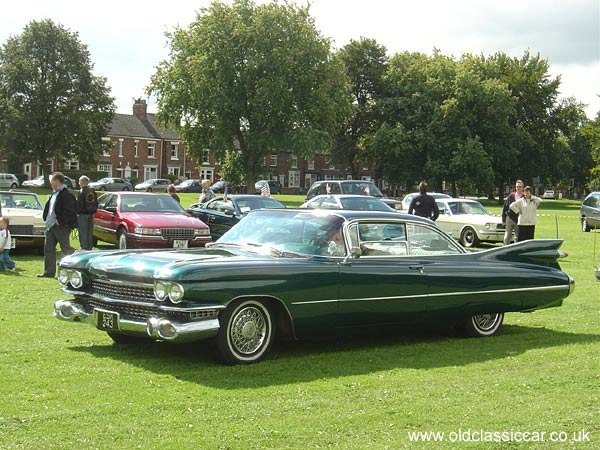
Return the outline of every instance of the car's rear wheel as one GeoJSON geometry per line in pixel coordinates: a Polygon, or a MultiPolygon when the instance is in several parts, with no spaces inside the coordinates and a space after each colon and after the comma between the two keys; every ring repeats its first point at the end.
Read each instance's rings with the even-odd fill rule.
{"type": "Polygon", "coordinates": [[[124,188],[123,186],[123,191],[129,191],[130,190],[129,187],[125,186],[124,188]]]}
{"type": "Polygon", "coordinates": [[[126,233],[125,229],[122,228],[118,230],[117,237],[117,245],[119,249],[127,249],[128,245],[126,233]]]}
{"type": "Polygon", "coordinates": [[[589,232],[591,231],[591,227],[590,227],[586,217],[582,217],[581,219],[582,227],[582,231],[585,232],[589,232]]]}
{"type": "Polygon", "coordinates": [[[500,330],[502,326],[504,315],[504,313],[491,313],[485,314],[474,315],[465,320],[462,324],[457,327],[458,331],[466,337],[487,337],[496,335],[500,330]]]}
{"type": "Polygon", "coordinates": [[[472,247],[476,247],[481,243],[474,229],[470,227],[466,227],[461,234],[461,242],[463,246],[468,248],[472,247]]]}
{"type": "Polygon", "coordinates": [[[220,356],[225,363],[233,365],[238,364],[251,364],[262,360],[268,352],[274,340],[274,332],[272,314],[267,305],[259,300],[251,299],[235,301],[219,316],[220,327],[216,340],[217,348],[220,356]]]}
{"type": "Polygon", "coordinates": [[[100,188],[99,186],[99,191],[106,191],[106,187],[105,186],[101,186],[100,188]]]}
{"type": "Polygon", "coordinates": [[[147,188],[146,192],[152,192],[153,191],[152,188],[147,188]]]}

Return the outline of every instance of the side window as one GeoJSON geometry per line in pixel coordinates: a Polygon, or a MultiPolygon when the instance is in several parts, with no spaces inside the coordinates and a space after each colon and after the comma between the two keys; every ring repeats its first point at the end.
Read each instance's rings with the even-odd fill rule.
{"type": "Polygon", "coordinates": [[[437,231],[424,225],[414,224],[407,224],[408,242],[408,251],[411,256],[428,255],[455,254],[459,254],[460,252],[453,243],[437,231]]]}
{"type": "Polygon", "coordinates": [[[106,208],[108,203],[113,196],[113,195],[108,194],[103,196],[99,199],[98,208],[99,209],[104,209],[106,208]]]}
{"type": "Polygon", "coordinates": [[[337,209],[338,207],[337,202],[335,198],[324,198],[321,204],[321,208],[328,209],[337,209]]]}
{"type": "Polygon", "coordinates": [[[442,202],[436,202],[439,209],[440,216],[446,213],[445,204],[442,202]]]}
{"type": "Polygon", "coordinates": [[[119,196],[113,195],[112,195],[106,204],[106,207],[117,207],[118,197],[119,196]]]}
{"type": "Polygon", "coordinates": [[[321,198],[310,203],[309,208],[310,209],[318,209],[320,206],[323,200],[321,198]]]}
{"type": "Polygon", "coordinates": [[[361,223],[357,225],[359,246],[363,256],[401,256],[407,254],[407,246],[405,225],[401,223],[379,223],[371,222],[369,223],[361,223]]]}
{"type": "Polygon", "coordinates": [[[331,194],[341,194],[341,188],[339,183],[332,183],[331,186],[331,194]]]}
{"type": "Polygon", "coordinates": [[[212,210],[216,211],[221,203],[220,200],[213,200],[209,202],[206,207],[207,210],[212,210]]]}

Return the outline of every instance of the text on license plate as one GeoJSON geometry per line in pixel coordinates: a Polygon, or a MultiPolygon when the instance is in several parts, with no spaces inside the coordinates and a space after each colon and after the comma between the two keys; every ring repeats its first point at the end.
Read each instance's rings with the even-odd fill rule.
{"type": "Polygon", "coordinates": [[[173,243],[173,248],[188,248],[188,241],[186,240],[174,240],[173,243]]]}
{"type": "Polygon", "coordinates": [[[119,315],[113,312],[98,310],[96,310],[97,318],[97,328],[103,330],[119,330],[119,315]]]}

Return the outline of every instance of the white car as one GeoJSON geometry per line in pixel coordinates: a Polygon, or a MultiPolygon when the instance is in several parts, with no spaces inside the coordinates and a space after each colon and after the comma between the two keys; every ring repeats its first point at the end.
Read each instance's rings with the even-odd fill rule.
{"type": "Polygon", "coordinates": [[[542,198],[543,199],[556,199],[556,192],[553,190],[547,190],[543,193],[542,198]]]}
{"type": "Polygon", "coordinates": [[[166,192],[168,186],[173,183],[168,179],[149,179],[135,186],[135,191],[156,192],[166,192]]]}
{"type": "MultiPolygon", "coordinates": [[[[416,193],[407,194],[403,199],[401,203],[401,209],[404,211],[408,212],[411,203],[413,198],[418,195],[420,194],[418,192],[416,193]]],[[[426,193],[431,196],[435,199],[448,199],[453,198],[449,195],[443,193],[431,192],[426,193]]]]}
{"type": "Polygon", "coordinates": [[[440,211],[440,215],[436,222],[440,228],[448,233],[460,242],[464,247],[476,247],[482,242],[502,242],[505,234],[505,226],[502,222],[501,217],[495,216],[490,212],[478,201],[467,199],[459,199],[452,198],[448,199],[437,199],[436,202],[440,211]]]}
{"type": "Polygon", "coordinates": [[[9,228],[12,238],[13,246],[19,248],[24,247],[37,248],[40,253],[43,253],[45,234],[45,223],[42,217],[43,212],[43,208],[38,196],[34,193],[10,190],[12,191],[0,191],[0,216],[4,216],[9,218],[9,228]]]}

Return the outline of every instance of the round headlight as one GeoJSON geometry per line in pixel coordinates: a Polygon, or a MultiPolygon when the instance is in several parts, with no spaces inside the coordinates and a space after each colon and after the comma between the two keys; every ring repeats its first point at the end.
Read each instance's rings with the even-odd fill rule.
{"type": "Polygon", "coordinates": [[[58,273],[58,281],[61,285],[66,286],[68,282],[69,278],[69,272],[67,269],[61,268],[58,273]]]}
{"type": "Polygon", "coordinates": [[[178,284],[173,284],[170,289],[169,293],[169,297],[172,302],[175,303],[179,303],[182,299],[184,294],[184,290],[182,286],[178,284]]]}
{"type": "Polygon", "coordinates": [[[76,270],[74,270],[70,273],[69,280],[69,281],[72,286],[76,288],[80,288],[83,284],[83,280],[82,276],[80,272],[76,270]]]}
{"type": "Polygon", "coordinates": [[[168,294],[168,288],[166,284],[162,282],[156,282],[154,286],[154,294],[157,300],[162,301],[164,301],[168,294]]]}

